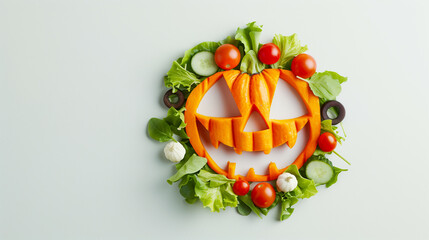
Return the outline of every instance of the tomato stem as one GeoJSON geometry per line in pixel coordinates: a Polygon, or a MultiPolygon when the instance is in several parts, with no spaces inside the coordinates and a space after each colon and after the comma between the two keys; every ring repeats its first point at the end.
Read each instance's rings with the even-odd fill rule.
{"type": "Polygon", "coordinates": [[[351,163],[349,162],[343,157],[335,151],[332,152],[335,154],[343,160],[349,165],[351,165],[351,163]]]}

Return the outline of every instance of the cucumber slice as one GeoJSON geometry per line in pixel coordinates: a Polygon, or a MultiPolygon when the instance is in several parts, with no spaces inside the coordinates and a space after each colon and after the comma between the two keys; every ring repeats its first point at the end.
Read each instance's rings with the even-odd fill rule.
{"type": "Polygon", "coordinates": [[[195,73],[201,76],[210,76],[217,72],[218,68],[214,60],[214,54],[211,52],[205,51],[201,51],[203,52],[199,52],[192,57],[191,62],[191,66],[192,68],[195,73]]]}
{"type": "Polygon", "coordinates": [[[306,166],[305,173],[308,178],[313,180],[316,184],[325,184],[331,180],[333,178],[334,174],[334,170],[333,168],[328,162],[319,160],[311,160],[306,166]]]}

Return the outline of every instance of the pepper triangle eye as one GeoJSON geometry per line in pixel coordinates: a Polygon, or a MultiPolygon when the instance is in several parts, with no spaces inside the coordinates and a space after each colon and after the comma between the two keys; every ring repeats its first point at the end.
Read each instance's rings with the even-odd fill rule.
{"type": "Polygon", "coordinates": [[[285,81],[280,79],[277,83],[276,89],[274,95],[271,106],[270,115],[270,119],[291,119],[302,116],[308,113],[305,105],[303,102],[301,97],[295,89],[285,81]]]}
{"type": "Polygon", "coordinates": [[[224,78],[223,77],[217,81],[207,92],[202,99],[198,107],[197,112],[202,115],[213,117],[237,117],[241,116],[240,112],[237,106],[230,90],[224,78]]]}

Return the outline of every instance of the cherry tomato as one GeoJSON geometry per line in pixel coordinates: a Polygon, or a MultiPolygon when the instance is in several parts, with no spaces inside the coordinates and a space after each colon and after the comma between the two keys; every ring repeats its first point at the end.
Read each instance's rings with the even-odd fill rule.
{"type": "Polygon", "coordinates": [[[312,76],[315,73],[316,69],[316,63],[313,57],[307,54],[299,54],[292,60],[291,67],[292,72],[297,76],[301,77],[302,78],[308,78],[312,76]]]}
{"type": "Polygon", "coordinates": [[[231,44],[224,44],[217,48],[217,49],[214,56],[216,64],[221,68],[225,70],[229,70],[234,68],[240,63],[240,59],[241,57],[238,48],[231,44]]]}
{"type": "Polygon", "coordinates": [[[261,62],[265,64],[273,64],[277,62],[280,58],[281,52],[277,45],[276,45],[272,43],[266,43],[268,44],[264,44],[259,50],[258,53],[258,57],[261,62]]]}
{"type": "Polygon", "coordinates": [[[275,190],[274,189],[271,184],[264,182],[257,184],[252,191],[251,196],[253,203],[257,206],[261,208],[265,208],[271,206],[275,200],[276,194],[275,190]]]}
{"type": "Polygon", "coordinates": [[[245,195],[249,192],[250,186],[250,184],[245,180],[238,180],[234,183],[233,188],[233,190],[235,194],[241,196],[245,195]]]}
{"type": "Polygon", "coordinates": [[[325,152],[330,152],[334,150],[337,144],[337,141],[334,135],[328,132],[324,132],[326,133],[321,134],[318,139],[318,144],[320,149],[325,152]]]}

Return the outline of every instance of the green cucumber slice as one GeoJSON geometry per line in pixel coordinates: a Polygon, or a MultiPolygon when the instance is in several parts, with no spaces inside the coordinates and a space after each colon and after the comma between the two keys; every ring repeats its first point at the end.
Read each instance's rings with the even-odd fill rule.
{"type": "Polygon", "coordinates": [[[210,76],[217,72],[218,68],[214,60],[214,54],[211,52],[205,51],[201,51],[203,52],[199,52],[192,57],[191,62],[191,66],[192,68],[195,73],[201,76],[210,76]]]}
{"type": "Polygon", "coordinates": [[[324,161],[318,160],[313,160],[307,163],[305,170],[305,173],[308,178],[313,180],[316,184],[325,184],[331,180],[333,178],[334,174],[334,170],[332,166],[328,163],[324,161]]]}

